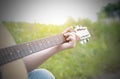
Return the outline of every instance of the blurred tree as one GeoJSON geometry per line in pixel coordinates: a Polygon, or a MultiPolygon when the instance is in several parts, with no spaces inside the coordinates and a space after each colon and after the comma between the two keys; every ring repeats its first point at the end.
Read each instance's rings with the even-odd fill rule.
{"type": "Polygon", "coordinates": [[[115,18],[120,19],[120,0],[119,2],[114,4],[110,3],[106,6],[104,7],[103,8],[99,14],[98,12],[98,17],[99,19],[103,18],[101,19],[106,18],[115,18]]]}

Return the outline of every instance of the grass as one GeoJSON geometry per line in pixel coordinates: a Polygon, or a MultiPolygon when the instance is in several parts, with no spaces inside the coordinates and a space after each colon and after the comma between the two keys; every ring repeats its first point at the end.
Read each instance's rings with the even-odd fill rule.
{"type": "MultiPolygon", "coordinates": [[[[48,60],[41,66],[39,67],[45,68],[49,70],[55,75],[56,79],[86,79],[92,76],[95,76],[100,74],[106,70],[113,70],[118,66],[120,66],[119,57],[120,56],[119,52],[120,42],[119,43],[120,38],[119,34],[118,34],[120,30],[119,25],[120,27],[120,23],[111,23],[111,25],[105,23],[97,22],[93,23],[90,21],[86,20],[82,20],[78,23],[75,24],[78,24],[87,25],[89,29],[92,36],[90,40],[91,41],[84,45],[77,43],[77,45],[75,48],[63,51],[55,55],[48,60]]],[[[23,43],[29,41],[30,41],[48,36],[49,36],[63,32],[65,28],[67,28],[69,24],[67,25],[55,26],[57,25],[49,25],[34,23],[34,24],[23,22],[16,22],[18,23],[12,22],[4,22],[2,23],[6,26],[13,36],[15,40],[19,45],[19,43],[23,43]]],[[[75,25],[74,23],[73,25],[75,25]]]]}

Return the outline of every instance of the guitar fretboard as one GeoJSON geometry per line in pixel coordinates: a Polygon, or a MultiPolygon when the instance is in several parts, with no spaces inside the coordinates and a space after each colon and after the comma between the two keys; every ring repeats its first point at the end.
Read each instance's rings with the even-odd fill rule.
{"type": "Polygon", "coordinates": [[[57,35],[49,37],[34,41],[25,43],[24,44],[20,44],[5,48],[0,49],[0,66],[7,63],[15,60],[18,59],[22,58],[29,55],[45,49],[51,47],[62,43],[65,42],[65,38],[64,38],[63,34],[58,34],[60,35],[57,35]]]}

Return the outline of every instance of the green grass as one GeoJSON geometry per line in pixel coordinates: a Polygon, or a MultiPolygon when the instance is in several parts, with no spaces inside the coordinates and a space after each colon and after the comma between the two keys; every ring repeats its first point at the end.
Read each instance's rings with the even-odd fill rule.
{"type": "Polygon", "coordinates": [[[16,22],[18,23],[12,22],[4,22],[2,23],[6,26],[13,36],[15,40],[19,45],[19,43],[23,43],[29,41],[30,41],[48,36],[49,36],[63,32],[65,28],[66,28],[70,25],[74,25],[79,24],[88,26],[89,29],[92,36],[87,44],[83,45],[77,43],[77,46],[75,48],[63,51],[55,55],[48,60],[41,66],[39,67],[45,68],[49,70],[55,75],[56,79],[85,79],[91,76],[95,76],[105,71],[111,71],[116,69],[120,64],[119,58],[120,56],[119,52],[120,44],[120,37],[119,33],[120,29],[120,23],[116,22],[110,23],[112,24],[107,24],[104,22],[96,22],[94,23],[88,20],[81,20],[77,23],[73,24],[67,24],[59,26],[53,25],[49,25],[34,23],[34,24],[23,22],[16,22]]]}

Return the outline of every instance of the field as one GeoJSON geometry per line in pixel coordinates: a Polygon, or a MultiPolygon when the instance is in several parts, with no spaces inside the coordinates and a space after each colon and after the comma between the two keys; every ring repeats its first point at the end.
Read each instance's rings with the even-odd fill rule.
{"type": "Polygon", "coordinates": [[[63,25],[51,25],[53,24],[48,25],[36,23],[17,22],[2,22],[12,34],[17,44],[23,43],[29,41],[30,41],[48,36],[49,36],[61,33],[65,30],[64,29],[70,26],[79,25],[87,26],[90,31],[91,35],[90,41],[86,44],[83,45],[79,43],[77,43],[77,45],[75,48],[63,51],[55,55],[44,63],[44,64],[39,67],[40,68],[45,68],[49,70],[55,75],[56,79],[87,79],[87,78],[96,76],[104,72],[113,72],[119,69],[120,67],[120,63],[119,59],[120,55],[120,49],[119,51],[120,45],[120,34],[119,36],[120,28],[120,23],[118,22],[112,22],[108,23],[104,21],[91,22],[90,20],[86,19],[81,19],[77,21],[79,22],[71,21],[70,21],[66,23],[63,25]]]}

